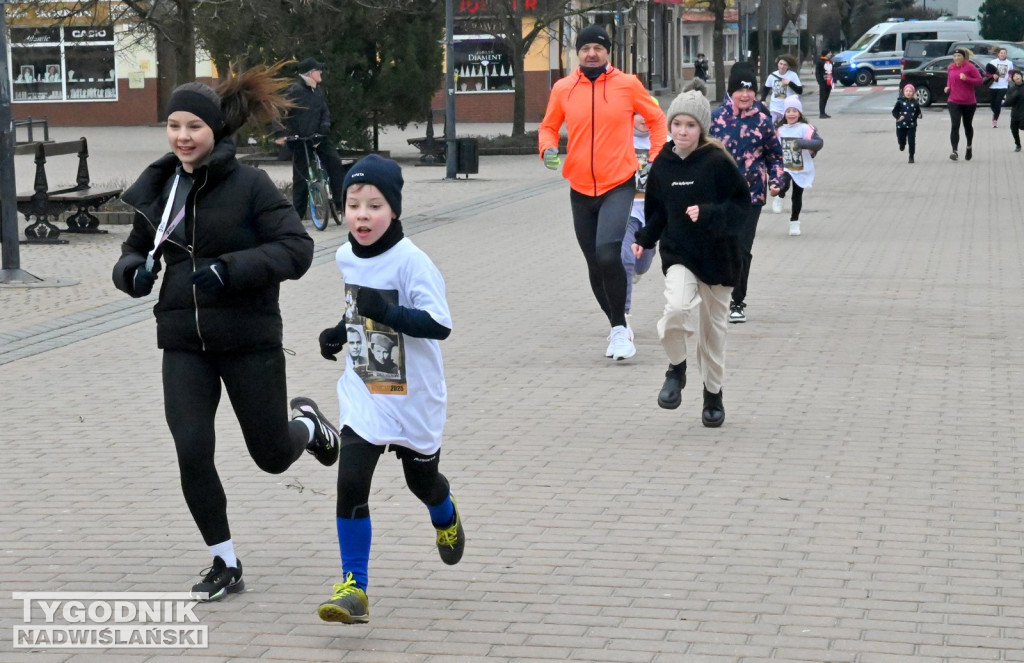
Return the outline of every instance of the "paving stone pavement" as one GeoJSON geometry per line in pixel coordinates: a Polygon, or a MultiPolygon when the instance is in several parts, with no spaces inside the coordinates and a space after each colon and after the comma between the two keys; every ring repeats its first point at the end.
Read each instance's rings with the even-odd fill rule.
{"type": "MultiPolygon", "coordinates": [[[[1021,491],[1024,364],[1022,162],[1003,129],[978,128],[974,162],[948,162],[945,111],[928,111],[920,129],[917,165],[896,150],[892,119],[882,114],[845,114],[824,122],[816,185],[806,193],[802,237],[788,237],[788,215],[761,215],[745,324],[730,326],[725,396],[726,424],[715,431],[700,425],[700,382],[692,373],[679,410],[663,411],[654,403],[666,362],[654,331],[661,307],[661,276],[653,269],[633,291],[637,357],[620,363],[603,358],[607,330],[591,296],[571,228],[567,186],[533,157],[483,157],[479,176],[443,183],[438,169],[405,167],[407,230],[445,274],[455,327],[443,347],[451,402],[442,465],[458,498],[469,538],[464,560],[453,568],[439,562],[426,512],[408,491],[393,458],[379,464],[371,501],[375,535],[371,566],[371,622],[363,627],[321,623],[314,611],[340,577],[334,517],[335,473],[305,457],[280,476],[261,474],[247,456],[228,406],[218,416],[218,468],[227,489],[234,541],[245,564],[247,591],[195,611],[209,630],[209,648],[200,650],[30,650],[13,648],[12,630],[23,618],[12,592],[184,591],[209,559],[180,494],[171,440],[164,421],[151,301],[129,301],[108,283],[126,228],[113,226],[107,235],[72,236],[66,246],[22,246],[21,267],[37,276],[78,280],[69,287],[0,288],[0,446],[0,661],[334,661],[380,663],[484,661],[530,663],[545,661],[735,663],[794,661],[853,663],[1024,661],[1024,604],[1021,491]]],[[[290,392],[312,396],[334,417],[338,365],[320,359],[315,337],[341,315],[340,281],[332,257],[345,232],[336,226],[316,233],[317,261],[305,278],[282,287],[290,392]]]]}

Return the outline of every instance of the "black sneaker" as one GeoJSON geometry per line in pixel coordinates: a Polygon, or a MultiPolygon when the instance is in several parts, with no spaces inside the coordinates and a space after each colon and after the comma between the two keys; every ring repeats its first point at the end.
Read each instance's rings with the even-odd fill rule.
{"type": "Polygon", "coordinates": [[[958,154],[955,150],[949,155],[950,160],[955,161],[959,160],[958,159],[958,154]]]}
{"type": "Polygon", "coordinates": [[[972,160],[972,146],[967,146],[965,156],[965,160],[969,161],[972,160]]]}
{"type": "Polygon", "coordinates": [[[290,404],[294,418],[303,417],[311,420],[314,425],[314,431],[313,440],[307,444],[306,450],[313,455],[322,465],[331,466],[338,460],[340,444],[340,437],[338,431],[323,414],[312,399],[304,397],[297,397],[292,399],[290,404]]]}
{"type": "Polygon", "coordinates": [[[746,321],[745,310],[745,304],[731,303],[730,308],[729,323],[743,323],[746,321]]]}
{"type": "Polygon", "coordinates": [[[452,565],[456,564],[462,559],[466,539],[461,520],[455,500],[452,498],[454,510],[454,521],[450,526],[443,528],[436,528],[436,544],[440,557],[445,564],[452,565]]]}
{"type": "Polygon", "coordinates": [[[191,594],[193,598],[203,602],[219,601],[228,594],[244,591],[244,581],[242,577],[242,561],[237,560],[237,567],[227,567],[225,562],[220,556],[216,556],[211,567],[203,571],[203,580],[192,587],[191,594]]]}

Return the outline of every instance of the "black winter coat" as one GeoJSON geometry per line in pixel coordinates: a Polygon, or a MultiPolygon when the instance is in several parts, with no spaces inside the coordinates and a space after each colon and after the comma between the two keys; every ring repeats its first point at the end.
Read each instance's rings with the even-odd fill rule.
{"type": "Polygon", "coordinates": [[[747,221],[751,210],[750,194],[745,181],[732,157],[722,149],[706,143],[683,160],[673,150],[673,142],[668,142],[650,169],[645,197],[646,224],[636,235],[637,244],[650,251],[660,239],[660,253],[663,271],[676,264],[683,265],[705,284],[735,286],[741,273],[743,251],[739,236],[747,221]],[[690,205],[699,205],[698,221],[694,222],[684,213],[690,205]]]}
{"type": "Polygon", "coordinates": [[[327,104],[323,84],[312,89],[300,76],[287,88],[286,97],[296,105],[289,110],[286,118],[281,122],[275,123],[275,133],[278,137],[292,135],[307,137],[317,133],[327,135],[331,124],[331,119],[327,104]]]}
{"type": "Polygon", "coordinates": [[[1008,93],[1004,100],[1004,105],[1012,108],[1010,115],[1012,121],[1017,122],[1024,120],[1024,86],[1019,86],[1011,81],[1008,86],[1008,93]]]}
{"type": "MultiPolygon", "coordinates": [[[[283,328],[279,304],[279,282],[301,277],[311,265],[314,245],[290,201],[283,196],[264,171],[237,163],[234,144],[230,138],[218,142],[207,161],[193,172],[193,184],[185,202],[186,214],[177,231],[162,244],[155,257],[165,265],[159,277],[160,293],[154,308],[157,325],[157,344],[161,349],[223,352],[274,349],[282,346],[283,328]],[[190,283],[192,274],[217,260],[221,260],[227,267],[228,287],[216,292],[199,290],[190,283]]],[[[171,153],[151,164],[121,198],[136,209],[133,228],[122,247],[122,254],[113,269],[113,282],[117,288],[134,296],[130,282],[137,267],[143,264],[153,245],[168,193],[167,185],[181,162],[171,153]]]]}

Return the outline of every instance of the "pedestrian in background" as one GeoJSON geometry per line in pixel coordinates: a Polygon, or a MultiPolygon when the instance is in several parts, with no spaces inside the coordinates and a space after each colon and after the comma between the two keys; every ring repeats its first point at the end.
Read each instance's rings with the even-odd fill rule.
{"type": "Polygon", "coordinates": [[[909,156],[908,163],[912,164],[915,162],[916,132],[918,120],[922,118],[922,114],[920,106],[916,99],[915,94],[916,89],[914,85],[908,83],[902,88],[902,93],[897,99],[891,113],[896,121],[896,134],[900,152],[909,148],[909,156]]]}
{"type": "Polygon", "coordinates": [[[702,424],[707,427],[721,427],[725,417],[722,393],[724,379],[730,291],[739,278],[743,263],[741,237],[750,206],[750,195],[745,181],[730,153],[716,140],[708,136],[711,119],[710,104],[703,94],[692,89],[677,96],[668,109],[668,128],[672,141],[664,146],[650,171],[645,209],[648,223],[638,234],[633,250],[639,260],[659,242],[662,267],[665,274],[665,307],[657,329],[670,363],[656,402],[665,410],[679,407],[686,380],[687,358],[694,357],[703,382],[702,424]]]}
{"type": "Polygon", "coordinates": [[[1011,132],[1015,145],[1015,152],[1021,152],[1021,146],[1020,132],[1024,125],[1024,74],[1019,70],[1012,71],[1012,73],[1007,95],[1004,102],[1006,106],[1011,108],[1010,119],[1010,126],[1011,132]]]}
{"type": "Polygon", "coordinates": [[[743,263],[741,272],[734,285],[729,317],[730,323],[742,323],[746,321],[746,299],[754,239],[759,217],[769,194],[775,196],[781,191],[784,174],[782,148],[770,117],[761,111],[756,104],[757,80],[751,65],[742,62],[734,65],[730,73],[727,89],[729,95],[720,106],[712,112],[710,135],[719,140],[734,158],[748,186],[751,205],[746,211],[747,219],[742,229],[741,240],[743,263]]]}
{"type": "Polygon", "coordinates": [[[608,63],[612,41],[603,27],[591,24],[578,33],[576,47],[580,63],[578,69],[554,83],[538,134],[539,155],[547,168],[555,170],[562,164],[558,152],[561,126],[565,125],[568,132],[568,145],[563,175],[570,183],[570,200],[576,239],[586,261],[591,289],[611,327],[605,356],[617,360],[629,359],[637,352],[625,317],[626,273],[621,256],[621,248],[635,191],[635,175],[638,165],[633,144],[632,117],[636,114],[643,116],[650,131],[651,145],[663,145],[666,140],[664,114],[636,76],[624,73],[608,63]]]}
{"type": "Polygon", "coordinates": [[[958,48],[954,50],[953,62],[947,67],[947,83],[944,90],[948,95],[948,111],[951,122],[950,140],[952,151],[949,158],[955,162],[958,158],[958,151],[960,128],[962,123],[966,142],[965,160],[972,160],[972,145],[974,134],[973,121],[977,106],[976,89],[983,81],[981,74],[971,61],[973,54],[968,48],[958,48]]]}
{"type": "Polygon", "coordinates": [[[634,146],[638,163],[636,174],[636,191],[622,244],[621,254],[627,277],[626,286],[626,310],[627,324],[631,318],[631,303],[633,286],[648,272],[653,261],[654,253],[650,252],[639,259],[635,257],[632,246],[635,241],[635,235],[645,224],[644,206],[646,183],[650,166],[650,154],[651,148],[650,133],[643,115],[634,114],[634,146]]]}
{"type": "Polygon", "coordinates": [[[694,76],[706,83],[708,81],[709,71],[709,63],[704,53],[698,53],[694,66],[694,76]]]}
{"type": "Polygon", "coordinates": [[[819,87],[819,118],[823,119],[827,119],[831,117],[826,112],[826,106],[834,84],[834,80],[832,72],[833,68],[831,59],[833,55],[832,49],[824,48],[815,66],[815,77],[819,87]]]}
{"type": "Polygon", "coordinates": [[[800,216],[802,208],[804,190],[812,187],[815,175],[814,156],[823,148],[823,141],[814,126],[808,123],[802,112],[802,105],[800,99],[794,95],[787,98],[784,105],[784,116],[782,121],[775,126],[783,149],[784,184],[776,200],[782,201],[789,187],[793,190],[789,236],[797,236],[801,234],[800,216]]]}
{"type": "Polygon", "coordinates": [[[798,65],[796,58],[785,53],[777,59],[777,71],[773,72],[767,76],[761,96],[762,103],[770,96],[769,109],[771,113],[771,119],[773,124],[781,119],[784,112],[784,102],[788,96],[802,94],[803,88],[797,71],[798,65]]]}
{"type": "Polygon", "coordinates": [[[262,471],[279,475],[307,450],[326,466],[334,463],[338,454],[338,433],[309,399],[292,400],[293,419],[288,421],[282,320],[279,303],[280,282],[301,277],[311,265],[314,245],[295,211],[264,171],[238,163],[232,135],[250,119],[263,124],[277,118],[288,102],[281,92],[288,82],[275,76],[280,67],[255,67],[236,76],[232,70],[216,90],[196,81],[175,88],[168,102],[166,128],[171,152],[150,165],[121,197],[136,210],[133,225],[112,274],[115,287],[136,298],[150,294],[163,264],[164,274],[155,308],[157,345],[163,350],[162,373],[165,418],[173,436],[184,498],[210,552],[212,564],[192,590],[197,599],[214,601],[244,588],[241,563],[236,554],[229,527],[225,492],[215,466],[215,417],[225,388],[249,454],[262,471]]]}

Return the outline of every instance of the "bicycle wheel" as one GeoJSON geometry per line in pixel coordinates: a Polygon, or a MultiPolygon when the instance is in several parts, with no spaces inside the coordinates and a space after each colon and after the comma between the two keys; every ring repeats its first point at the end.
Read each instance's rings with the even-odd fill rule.
{"type": "Polygon", "coordinates": [[[319,181],[310,181],[308,184],[308,200],[310,215],[314,225],[319,230],[324,230],[328,223],[328,217],[330,206],[330,202],[325,190],[319,181]]]}

